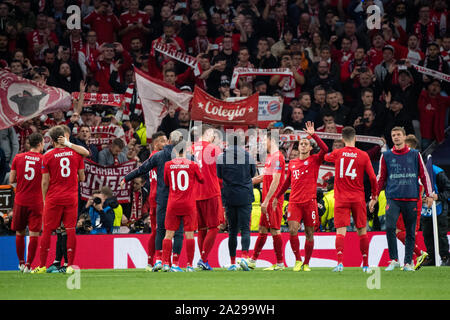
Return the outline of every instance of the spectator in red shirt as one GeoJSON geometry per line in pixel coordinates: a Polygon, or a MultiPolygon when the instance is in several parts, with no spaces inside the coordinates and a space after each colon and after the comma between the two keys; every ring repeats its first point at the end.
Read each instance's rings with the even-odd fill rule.
{"type": "Polygon", "coordinates": [[[420,124],[420,128],[422,139],[422,150],[424,150],[435,140],[439,143],[443,142],[445,137],[444,130],[446,114],[446,110],[450,107],[450,97],[445,97],[441,95],[441,82],[437,79],[433,79],[427,84],[427,89],[422,91],[419,97],[418,104],[420,124]]]}
{"type": "Polygon", "coordinates": [[[55,33],[48,30],[47,17],[43,14],[38,14],[36,21],[36,29],[32,31],[27,34],[28,50],[28,56],[32,64],[39,64],[43,59],[43,53],[45,49],[49,48],[54,49],[59,43],[58,39],[55,33]]]}
{"type": "Polygon", "coordinates": [[[96,9],[83,19],[84,24],[90,25],[91,29],[96,32],[99,44],[108,43],[113,43],[116,39],[116,32],[120,30],[121,25],[119,20],[113,13],[112,7],[110,2],[106,0],[102,0],[100,7],[96,9]]]}
{"type": "Polygon", "coordinates": [[[123,28],[119,31],[119,35],[121,38],[121,42],[126,50],[130,50],[131,46],[131,42],[133,38],[139,38],[143,42],[145,42],[145,38],[151,31],[149,27],[150,23],[150,19],[148,15],[143,11],[139,11],[139,0],[130,0],[129,10],[121,14],[120,19],[120,23],[123,28]]]}
{"type": "Polygon", "coordinates": [[[191,55],[196,56],[201,53],[206,53],[209,49],[209,45],[213,43],[212,39],[207,36],[208,32],[208,25],[207,21],[203,20],[197,20],[195,24],[196,26],[196,32],[197,34],[195,38],[189,42],[188,47],[188,53],[191,55]]]}
{"type": "Polygon", "coordinates": [[[94,63],[91,63],[90,68],[94,75],[94,79],[99,83],[99,93],[109,93],[113,91],[109,83],[110,75],[112,68],[112,66],[116,61],[121,59],[122,64],[119,68],[119,77],[123,79],[125,71],[131,67],[132,60],[128,52],[124,50],[121,44],[116,42],[117,43],[113,43],[103,44],[98,48],[100,53],[97,59],[94,63]]]}
{"type": "Polygon", "coordinates": [[[333,61],[342,66],[344,64],[352,59],[354,55],[354,51],[352,49],[352,42],[349,38],[345,37],[341,40],[341,50],[333,49],[331,54],[332,58],[333,61]]]}

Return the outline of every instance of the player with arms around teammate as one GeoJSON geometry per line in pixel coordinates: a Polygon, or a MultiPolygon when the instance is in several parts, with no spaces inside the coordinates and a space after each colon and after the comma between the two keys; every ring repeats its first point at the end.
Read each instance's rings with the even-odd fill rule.
{"type": "MultiPolygon", "coordinates": [[[[415,232],[417,217],[417,205],[420,195],[419,178],[422,183],[426,196],[426,204],[429,209],[433,203],[431,183],[423,159],[418,151],[414,149],[410,149],[405,143],[406,137],[406,133],[403,127],[394,127],[391,131],[391,135],[394,146],[391,150],[384,151],[380,159],[380,168],[378,176],[378,194],[384,188],[387,200],[386,209],[386,234],[388,245],[390,259],[390,265],[384,270],[391,271],[400,266],[398,259],[396,232],[397,221],[401,211],[406,231],[405,242],[404,271],[414,271],[412,264],[412,258],[414,249],[415,237],[415,232]]],[[[369,204],[369,210],[373,212],[376,201],[374,198],[369,204]]]]}
{"type": "Polygon", "coordinates": [[[10,184],[17,183],[14,202],[12,226],[12,230],[16,230],[16,249],[19,260],[19,267],[20,271],[27,273],[31,272],[31,265],[34,259],[38,243],[38,239],[42,224],[43,199],[42,196],[41,181],[42,175],[41,170],[43,157],[42,152],[44,148],[44,141],[43,136],[39,133],[32,133],[28,138],[31,149],[27,152],[16,155],[13,160],[9,178],[10,184]],[[29,239],[28,254],[26,264],[24,259],[26,227],[28,226],[30,241],[29,239]]]}
{"type": "Polygon", "coordinates": [[[186,239],[187,267],[185,271],[192,272],[196,271],[192,266],[195,250],[194,232],[197,228],[196,217],[196,206],[195,195],[197,182],[203,184],[204,180],[198,164],[190,160],[186,159],[184,154],[187,142],[183,141],[174,147],[177,157],[170,161],[165,163],[164,176],[164,182],[169,188],[169,195],[168,199],[165,223],[165,237],[163,241],[163,271],[180,272],[184,271],[175,263],[170,268],[170,264],[172,249],[172,240],[176,230],[178,230],[181,220],[183,222],[186,239]]]}
{"type": "Polygon", "coordinates": [[[198,262],[197,266],[202,270],[212,270],[208,262],[208,255],[213,247],[218,232],[219,220],[219,215],[221,203],[220,199],[221,193],[219,181],[217,174],[216,160],[221,152],[220,148],[213,144],[215,139],[214,128],[206,124],[202,124],[202,135],[199,141],[195,142],[192,147],[192,152],[199,166],[204,178],[208,183],[204,184],[197,184],[196,199],[198,231],[198,242],[201,258],[198,262]]]}
{"type": "Polygon", "coordinates": [[[261,213],[259,233],[255,246],[252,258],[248,259],[242,259],[240,263],[241,267],[246,270],[255,268],[256,262],[265,243],[269,232],[272,234],[277,264],[263,270],[273,270],[275,271],[284,270],[284,266],[282,246],[282,239],[280,230],[281,228],[282,214],[283,194],[278,199],[278,203],[274,211],[272,203],[285,180],[285,159],[282,153],[279,151],[277,137],[268,132],[267,139],[267,149],[269,153],[266,160],[263,175],[253,178],[253,184],[257,184],[263,182],[262,197],[264,199],[261,205],[261,213]]]}
{"type": "Polygon", "coordinates": [[[275,196],[273,203],[274,209],[278,204],[278,198],[283,195],[291,185],[291,191],[289,201],[287,220],[290,234],[290,243],[293,251],[296,257],[296,262],[293,271],[310,271],[309,262],[313,251],[314,243],[314,229],[318,222],[317,193],[317,182],[320,166],[328,149],[327,145],[315,134],[314,125],[312,122],[307,122],[305,131],[309,136],[315,140],[320,148],[321,152],[311,155],[312,146],[311,141],[307,138],[300,139],[299,146],[300,157],[290,161],[286,179],[282,187],[275,196]],[[305,259],[303,263],[300,254],[298,232],[302,219],[305,226],[305,234],[306,238],[305,245],[305,259]]]}
{"type": "Polygon", "coordinates": [[[360,249],[363,259],[363,272],[368,272],[368,255],[369,243],[366,229],[367,221],[367,215],[364,188],[364,173],[368,174],[371,186],[372,199],[376,199],[376,176],[367,153],[355,147],[356,139],[355,129],[352,127],[344,127],[342,131],[342,138],[345,144],[345,148],[337,149],[325,156],[325,161],[334,163],[335,167],[335,204],[334,219],[336,231],[336,247],[338,264],[333,270],[333,272],[339,272],[343,271],[343,258],[346,227],[350,225],[350,213],[353,217],[360,240],[360,249]]]}
{"type": "MultiPolygon", "coordinates": [[[[155,258],[161,260],[161,250],[159,250],[155,257],[155,241],[157,224],[156,223],[156,210],[157,178],[156,167],[150,171],[149,175],[150,185],[150,194],[148,198],[149,214],[150,219],[151,233],[148,242],[148,264],[145,270],[148,271],[152,271],[153,261],[155,258]]],[[[163,150],[164,146],[168,144],[168,140],[164,132],[160,131],[152,134],[152,140],[153,150],[149,158],[150,158],[158,152],[163,150]]]]}
{"type": "Polygon", "coordinates": [[[57,126],[50,129],[49,133],[55,147],[43,156],[42,173],[42,194],[44,202],[43,229],[40,248],[40,266],[33,270],[34,273],[45,273],[47,256],[50,246],[50,239],[52,232],[58,228],[62,221],[66,229],[67,239],[68,266],[65,273],[73,273],[74,269],[72,267],[74,259],[76,246],[76,240],[75,231],[77,219],[78,197],[78,181],[82,182],[85,178],[83,157],[70,148],[58,143],[58,138],[65,135],[62,126],[57,126]]]}

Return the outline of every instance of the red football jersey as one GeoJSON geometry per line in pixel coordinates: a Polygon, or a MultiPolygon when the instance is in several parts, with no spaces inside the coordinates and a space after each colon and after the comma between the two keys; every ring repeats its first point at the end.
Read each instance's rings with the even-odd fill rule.
{"type": "Polygon", "coordinates": [[[221,194],[219,180],[217,176],[216,160],[218,156],[221,152],[220,148],[213,144],[205,141],[200,141],[195,143],[192,147],[192,152],[200,168],[202,174],[204,178],[209,183],[205,184],[197,184],[196,196],[196,200],[204,200],[212,198],[221,194]]]}
{"type": "Polygon", "coordinates": [[[335,163],[335,168],[334,195],[335,199],[344,202],[356,202],[365,200],[364,187],[364,171],[368,174],[372,187],[372,195],[375,195],[376,191],[376,177],[369,157],[367,153],[355,147],[346,146],[346,147],[336,150],[324,156],[325,161],[335,163]]]}
{"type": "Polygon", "coordinates": [[[42,173],[48,173],[50,177],[49,181],[49,185],[45,200],[54,203],[66,205],[76,203],[78,199],[78,170],[84,169],[84,164],[83,157],[71,149],[66,147],[64,148],[55,148],[44,154],[43,159],[42,173]]]}
{"type": "MultiPolygon", "coordinates": [[[[127,12],[122,13],[119,20],[122,28],[124,29],[134,24],[141,23],[145,26],[150,24],[150,19],[148,15],[143,11],[139,11],[133,16],[129,11],[125,11],[127,12]]],[[[143,43],[145,39],[145,35],[141,28],[136,28],[128,32],[122,36],[121,42],[126,50],[130,50],[130,44],[132,39],[136,37],[141,39],[143,43]]]]}
{"type": "MultiPolygon", "coordinates": [[[[149,203],[150,207],[155,207],[157,206],[156,202],[157,182],[157,171],[156,173],[157,168],[153,168],[149,173],[150,188],[149,203]]],[[[155,150],[151,153],[150,157],[151,157],[156,153],[160,151],[155,150]]]]}
{"type": "Polygon", "coordinates": [[[23,206],[38,205],[42,205],[43,201],[41,184],[42,176],[41,170],[42,166],[43,155],[35,152],[27,152],[16,155],[16,156],[13,160],[11,170],[16,170],[17,184],[14,200],[15,203],[23,206]]]}
{"type": "MultiPolygon", "coordinates": [[[[273,174],[277,173],[281,173],[279,184],[275,192],[270,201],[272,201],[277,193],[282,187],[285,180],[285,159],[283,154],[279,151],[275,152],[275,153],[268,155],[265,163],[263,181],[262,196],[262,200],[264,201],[269,190],[273,179],[273,174]]],[[[278,196],[278,201],[283,201],[283,195],[278,196]]]]}
{"type": "Polygon", "coordinates": [[[298,158],[290,161],[287,174],[286,181],[290,181],[291,187],[291,192],[289,198],[289,203],[304,203],[316,198],[317,194],[317,183],[320,166],[323,161],[324,153],[318,153],[308,157],[307,159],[302,160],[298,158]]]}
{"type": "Polygon", "coordinates": [[[169,194],[167,206],[167,210],[178,215],[194,214],[196,210],[195,186],[197,182],[202,183],[204,182],[202,174],[197,163],[194,162],[185,158],[176,158],[165,163],[164,174],[164,181],[167,186],[169,186],[169,194]]]}

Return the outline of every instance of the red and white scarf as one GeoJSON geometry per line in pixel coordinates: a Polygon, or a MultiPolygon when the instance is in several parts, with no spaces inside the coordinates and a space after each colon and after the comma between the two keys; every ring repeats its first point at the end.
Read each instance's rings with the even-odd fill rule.
{"type": "Polygon", "coordinates": [[[236,88],[236,85],[239,80],[240,77],[245,76],[251,76],[268,75],[272,76],[273,75],[288,76],[292,78],[293,78],[293,74],[291,70],[287,68],[274,68],[270,69],[252,68],[234,68],[232,79],[230,84],[230,88],[232,89],[236,88]]]}
{"type": "MultiPolygon", "coordinates": [[[[124,99],[124,95],[120,94],[111,94],[103,93],[105,94],[95,93],[84,93],[84,104],[85,106],[90,105],[94,105],[98,104],[103,105],[108,105],[112,106],[121,107],[122,103],[124,99]]],[[[77,100],[79,97],[80,92],[73,92],[72,94],[72,98],[77,100]]]]}
{"type": "Polygon", "coordinates": [[[154,56],[154,52],[155,50],[161,53],[165,56],[176,60],[180,62],[185,64],[194,69],[194,75],[198,77],[201,73],[201,69],[199,64],[196,58],[186,54],[180,51],[178,51],[172,47],[165,44],[154,41],[151,54],[154,56]]]}
{"type": "Polygon", "coordinates": [[[133,102],[134,106],[134,113],[138,115],[142,115],[142,106],[140,98],[137,92],[137,87],[136,89],[136,93],[134,96],[135,84],[131,82],[128,86],[126,91],[124,95],[125,101],[125,107],[123,111],[123,115],[129,116],[131,111],[130,110],[130,106],[133,102]]]}
{"type": "Polygon", "coordinates": [[[142,194],[139,190],[138,192],[133,192],[133,198],[132,207],[131,211],[130,222],[134,222],[138,220],[142,217],[142,194]]]}

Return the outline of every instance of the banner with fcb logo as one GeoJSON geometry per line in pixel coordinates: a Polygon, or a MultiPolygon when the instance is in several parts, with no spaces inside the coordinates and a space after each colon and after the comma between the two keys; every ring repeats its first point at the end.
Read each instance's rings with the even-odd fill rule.
{"type": "Polygon", "coordinates": [[[123,177],[136,168],[136,161],[129,161],[118,165],[108,166],[102,166],[88,159],[85,159],[85,174],[86,178],[84,182],[80,183],[79,191],[82,199],[87,201],[92,195],[93,191],[97,190],[106,185],[112,189],[113,194],[117,199],[119,203],[130,203],[131,187],[129,182],[124,189],[120,189],[120,182],[123,177]]]}
{"type": "Polygon", "coordinates": [[[0,70],[0,130],[10,127],[24,121],[26,121],[42,114],[46,114],[61,110],[66,111],[71,107],[72,103],[71,94],[61,89],[41,84],[18,76],[6,70],[0,70]]]}
{"type": "MultiPolygon", "coordinates": [[[[267,128],[270,123],[274,121],[280,121],[282,116],[283,97],[275,96],[259,96],[258,101],[258,128],[263,129],[267,128]]],[[[235,102],[244,99],[239,97],[230,97],[225,100],[228,102],[235,102]]]]}
{"type": "Polygon", "coordinates": [[[196,85],[193,98],[191,102],[191,119],[214,124],[239,125],[258,125],[258,92],[249,97],[235,102],[229,102],[220,100],[208,94],[196,85]]]}

